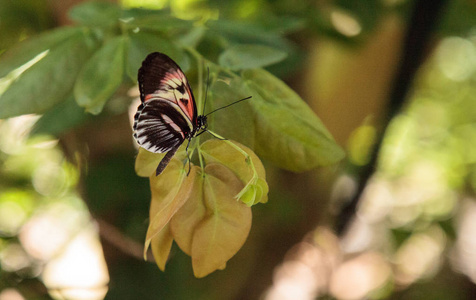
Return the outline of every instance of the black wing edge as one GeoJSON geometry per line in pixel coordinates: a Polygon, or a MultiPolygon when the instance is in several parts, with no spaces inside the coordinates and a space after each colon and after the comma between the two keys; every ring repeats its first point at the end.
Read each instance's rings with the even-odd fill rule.
{"type": "Polygon", "coordinates": [[[141,101],[144,102],[145,96],[154,92],[157,90],[165,75],[168,72],[172,69],[177,69],[184,73],[179,66],[168,56],[162,53],[158,52],[153,52],[148,55],[143,62],[141,67],[138,72],[138,78],[140,94],[141,101]]]}
{"type": "Polygon", "coordinates": [[[156,172],[156,176],[159,176],[165,169],[174,155],[178,149],[178,147],[174,147],[176,148],[173,148],[169,151],[166,154],[157,167],[156,172]]]}

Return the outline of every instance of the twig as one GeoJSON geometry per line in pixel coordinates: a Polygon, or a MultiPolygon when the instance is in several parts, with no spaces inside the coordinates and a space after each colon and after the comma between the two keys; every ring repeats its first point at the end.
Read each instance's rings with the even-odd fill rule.
{"type": "MultiPolygon", "coordinates": [[[[118,229],[112,225],[101,219],[96,219],[97,224],[98,222],[100,237],[121,251],[125,254],[135,258],[142,261],[144,257],[143,254],[144,245],[135,241],[132,239],[126,236],[118,229]]],[[[147,261],[154,262],[153,257],[149,250],[147,254],[147,261]]]]}

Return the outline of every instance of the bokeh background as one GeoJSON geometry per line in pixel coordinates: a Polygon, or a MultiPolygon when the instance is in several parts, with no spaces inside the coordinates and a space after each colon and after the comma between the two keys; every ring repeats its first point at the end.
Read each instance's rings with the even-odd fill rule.
{"type": "MultiPolygon", "coordinates": [[[[175,246],[165,272],[161,272],[154,263],[142,259],[143,242],[148,223],[150,192],[147,179],[138,177],[133,170],[137,150],[131,137],[130,104],[135,92],[125,90],[116,94],[106,112],[98,116],[84,115],[69,128],[38,126],[38,114],[0,120],[0,300],[43,299],[452,299],[476,299],[476,2],[471,0],[433,1],[414,0],[316,1],[275,0],[220,1],[212,0],[122,0],[115,3],[126,8],[138,7],[167,10],[171,15],[188,20],[236,20],[249,25],[244,32],[256,25],[279,28],[279,34],[286,39],[287,60],[266,68],[290,85],[313,109],[347,153],[346,159],[337,165],[297,174],[281,170],[264,161],[270,190],[268,203],[253,207],[253,225],[246,244],[224,269],[199,280],[193,277],[190,259],[175,246]]],[[[0,54],[20,41],[57,27],[71,25],[67,11],[82,0],[0,0],[0,54]]],[[[8,79],[1,78],[0,93],[4,90],[8,79]]],[[[48,78],[37,78],[47,84],[48,78]]]]}

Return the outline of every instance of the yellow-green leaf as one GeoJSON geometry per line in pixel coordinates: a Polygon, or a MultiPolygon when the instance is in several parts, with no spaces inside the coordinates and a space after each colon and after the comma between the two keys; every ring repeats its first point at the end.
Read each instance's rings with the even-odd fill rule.
{"type": "Polygon", "coordinates": [[[246,191],[240,198],[241,201],[248,206],[252,206],[254,204],[257,194],[257,189],[255,185],[251,185],[246,191]]]}
{"type": "Polygon", "coordinates": [[[213,140],[209,140],[200,145],[200,150],[207,164],[212,163],[219,163],[224,165],[230,169],[246,184],[253,177],[253,170],[247,162],[245,156],[229,144],[231,142],[238,146],[249,155],[257,173],[260,181],[262,192],[258,194],[247,191],[249,198],[249,203],[242,199],[242,201],[250,205],[260,202],[265,203],[267,200],[268,187],[266,181],[266,173],[264,167],[259,158],[251,149],[235,141],[224,141],[215,139],[213,140]]]}
{"type": "Polygon", "coordinates": [[[269,186],[265,180],[259,177],[256,185],[257,189],[257,193],[254,204],[256,204],[259,202],[263,203],[267,203],[268,199],[269,186]]]}
{"type": "Polygon", "coordinates": [[[224,141],[216,139],[211,139],[200,145],[200,149],[207,164],[212,163],[219,163],[225,165],[235,173],[245,184],[253,175],[251,171],[244,155],[230,145],[229,142],[232,142],[246,152],[250,156],[253,163],[260,178],[265,178],[265,169],[258,156],[249,148],[235,141],[224,141]]]}
{"type": "Polygon", "coordinates": [[[188,176],[183,167],[182,163],[177,160],[172,160],[161,176],[152,175],[150,178],[150,184],[152,195],[150,211],[150,221],[146,237],[145,246],[145,251],[146,251],[153,237],[159,233],[188,198],[192,189],[197,170],[193,168],[188,176]]]}
{"type": "Polygon", "coordinates": [[[195,276],[200,278],[205,276],[218,269],[221,269],[228,260],[235,255],[245,242],[250,230],[252,217],[251,209],[240,201],[236,201],[234,197],[243,187],[242,181],[228,168],[220,164],[214,163],[209,163],[205,168],[205,176],[203,182],[203,190],[204,202],[207,212],[205,218],[196,226],[192,243],[192,263],[195,276]]]}
{"type": "Polygon", "coordinates": [[[172,235],[170,231],[169,225],[166,225],[159,233],[152,238],[151,243],[151,247],[154,258],[160,270],[165,271],[165,266],[169,256],[173,240],[172,235]]]}
{"type": "Polygon", "coordinates": [[[254,121],[256,142],[254,150],[263,157],[271,160],[279,166],[292,171],[304,171],[320,166],[333,164],[344,158],[344,152],[335,142],[333,138],[321,121],[301,98],[282,81],[263,69],[244,70],[241,75],[254,100],[248,102],[257,113],[254,121]]]}
{"type": "MultiPolygon", "coordinates": [[[[191,252],[193,236],[196,226],[204,219],[207,212],[203,199],[203,176],[197,175],[195,180],[190,197],[185,203],[177,212],[170,221],[171,231],[175,241],[182,251],[188,255],[191,255],[191,252]]],[[[194,166],[198,170],[201,168],[194,166]]]]}
{"type": "MultiPolygon", "coordinates": [[[[156,169],[158,165],[162,159],[165,155],[165,153],[153,153],[148,151],[141,147],[136,158],[135,165],[135,170],[138,176],[145,177],[149,177],[155,174],[156,169]]],[[[181,161],[186,158],[185,145],[182,145],[179,149],[174,156],[172,160],[177,160],[181,161]]]]}

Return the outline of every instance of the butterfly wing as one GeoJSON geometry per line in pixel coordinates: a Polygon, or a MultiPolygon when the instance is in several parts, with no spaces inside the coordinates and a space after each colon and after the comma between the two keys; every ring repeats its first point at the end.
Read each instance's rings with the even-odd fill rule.
{"type": "Polygon", "coordinates": [[[163,171],[178,148],[182,144],[185,139],[189,139],[197,125],[196,107],[192,91],[184,74],[179,67],[174,61],[164,54],[156,52],[147,56],[139,70],[138,81],[139,79],[140,96],[142,103],[138,108],[134,122],[134,137],[139,145],[149,151],[156,153],[167,153],[158,166],[156,173],[158,175],[163,171]]]}
{"type": "Polygon", "coordinates": [[[141,101],[145,102],[153,100],[161,100],[168,101],[176,105],[181,109],[185,117],[190,121],[192,128],[197,122],[197,111],[194,97],[190,86],[183,72],[177,64],[170,58],[167,55],[157,52],[148,55],[144,61],[139,71],[138,77],[141,101]]]}
{"type": "Polygon", "coordinates": [[[166,101],[154,100],[140,105],[135,116],[133,131],[134,131],[134,137],[139,145],[149,151],[155,153],[163,153],[179,147],[185,139],[190,129],[187,122],[179,111],[166,101]]]}

